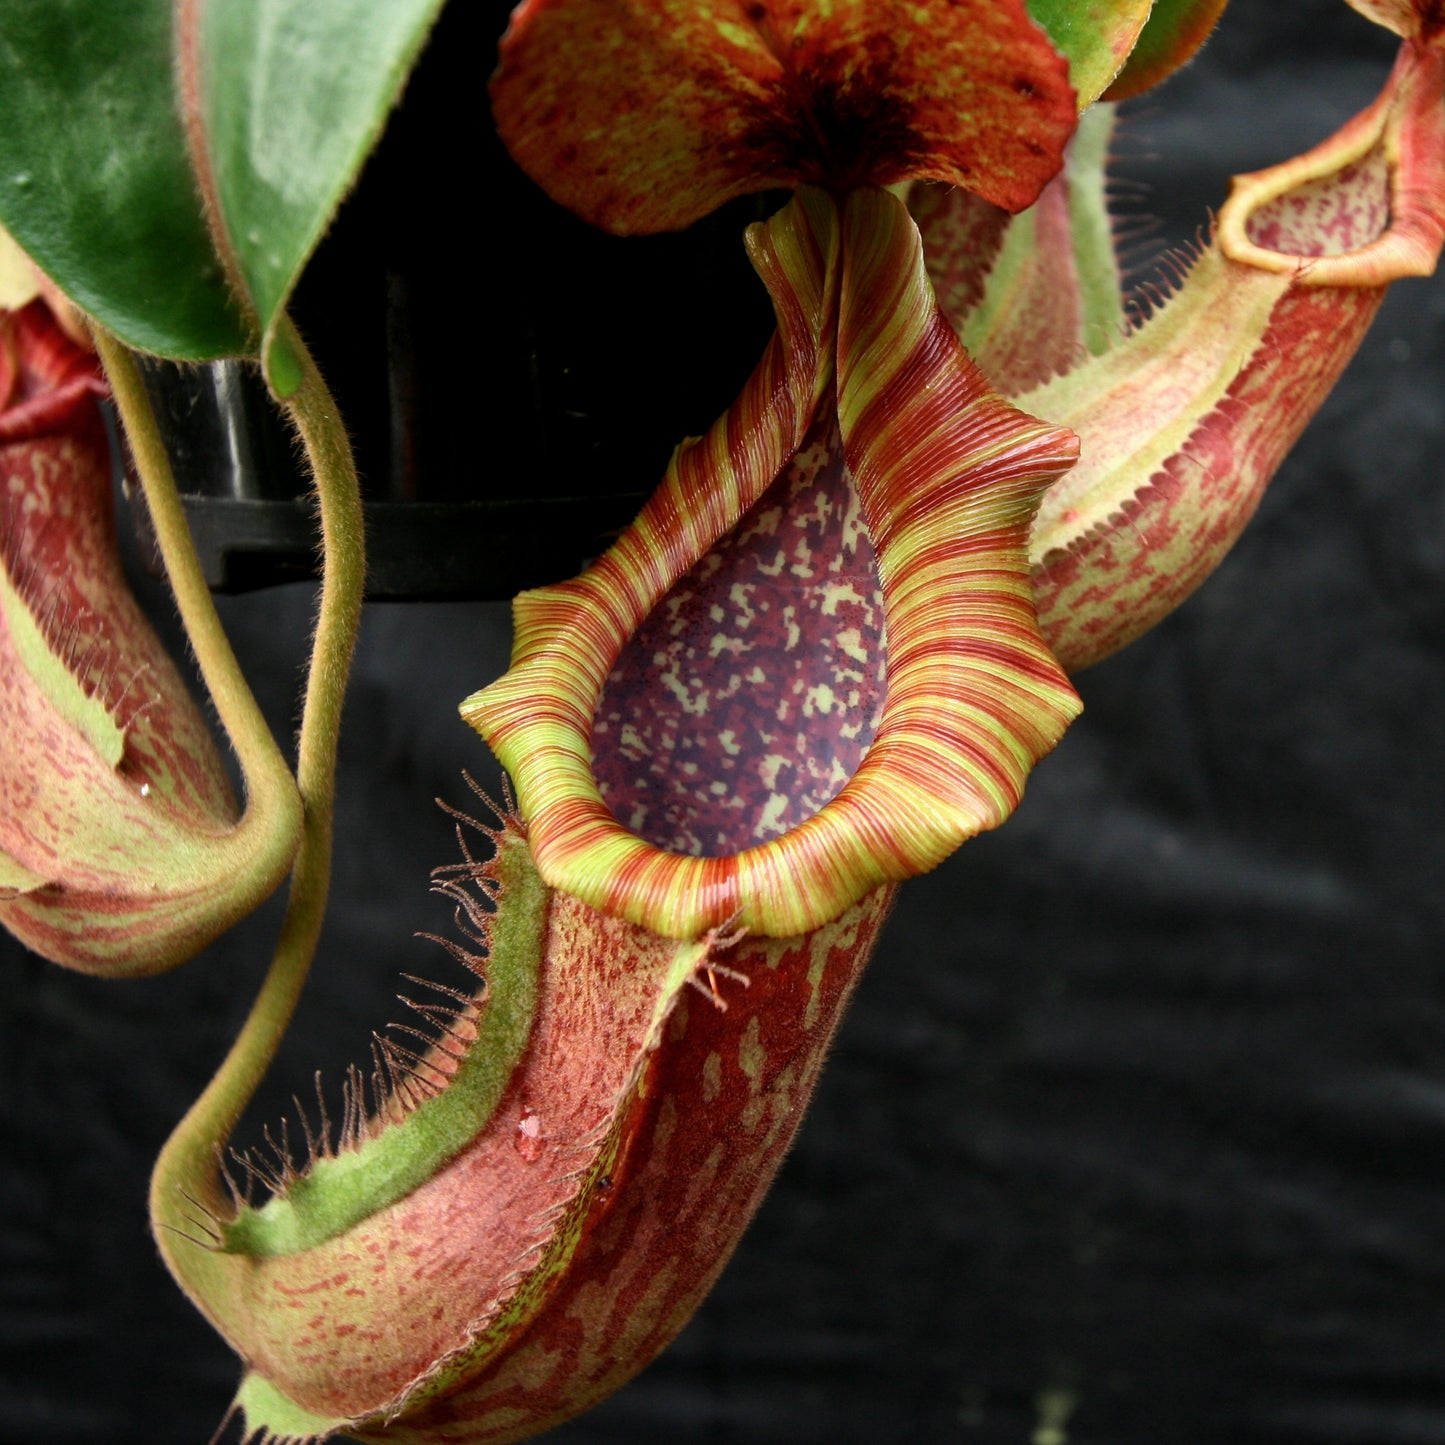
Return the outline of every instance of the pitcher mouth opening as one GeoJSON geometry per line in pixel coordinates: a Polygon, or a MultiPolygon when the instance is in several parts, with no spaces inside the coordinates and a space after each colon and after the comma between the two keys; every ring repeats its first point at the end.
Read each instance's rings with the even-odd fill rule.
{"type": "Polygon", "coordinates": [[[591,753],[601,797],[622,825],[661,850],[698,857],[722,857],[768,842],[804,822],[832,800],[856,773],[882,722],[887,666],[886,616],[875,553],[834,417],[818,418],[783,474],[736,524],[669,592],[625,645],[602,689],[592,723],[591,753]]]}
{"type": "Polygon", "coordinates": [[[580,578],[519,597],[512,671],[462,705],[512,774],[543,878],[605,911],[679,939],[731,922],[768,936],[787,937],[827,923],[874,888],[932,868],[968,837],[1003,820],[1018,802],[1026,775],[1077,713],[1078,701],[1038,633],[1028,575],[1027,532],[1039,496],[1077,457],[1074,434],[1033,420],[992,392],[936,306],[924,272],[918,235],[900,201],[871,187],[840,200],[808,187],[749,239],[754,261],[774,297],[780,331],[740,398],[705,438],[680,447],[663,485],[619,543],[580,578]],[[765,534],[792,525],[792,556],[765,534]],[[772,635],[766,658],[747,649],[766,630],[772,635]],[[678,667],[708,661],[708,683],[678,667]],[[752,754],[747,777],[728,753],[752,754]]]}
{"type": "Polygon", "coordinates": [[[1301,286],[1378,287],[1405,276],[1433,274],[1445,228],[1445,196],[1438,186],[1438,158],[1445,146],[1445,110],[1439,101],[1445,77],[1445,53],[1407,40],[1381,93],[1371,105],[1319,146],[1282,165],[1238,177],[1218,220],[1221,250],[1233,261],[1293,277],[1301,286]]]}

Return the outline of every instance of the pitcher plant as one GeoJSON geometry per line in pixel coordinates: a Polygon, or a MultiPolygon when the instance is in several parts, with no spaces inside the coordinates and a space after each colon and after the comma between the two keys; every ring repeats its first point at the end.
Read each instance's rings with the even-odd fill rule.
{"type": "Polygon", "coordinates": [[[514,796],[458,815],[460,860],[437,868],[471,987],[416,984],[415,1025],[376,1036],[374,1068],[295,1120],[302,1148],[231,1152],[231,1136],[286,1031],[320,932],[329,875],[338,729],[366,573],[360,502],[343,420],[287,311],[298,277],[380,133],[440,9],[440,0],[143,0],[119,15],[103,0],[12,0],[0,70],[0,432],[0,920],[32,949],[65,966],[122,977],[180,965],[291,878],[275,959],[236,1044],[160,1155],[150,1196],[157,1241],[171,1273],[244,1364],[231,1418],[250,1441],[505,1442],[542,1433],[618,1389],[674,1338],[721,1271],[797,1131],[828,1045],[900,884],[1006,820],[1081,706],[1068,677],[1137,638],[1186,599],[1229,551],[1285,455],[1342,372],[1394,279],[1431,273],[1445,238],[1445,19],[1436,0],[1349,0],[1401,40],[1377,101],[1310,152],[1242,178],[1176,281],[1143,316],[1127,313],[1105,186],[1115,107],[1185,64],[1220,17],[1223,0],[523,0],[502,40],[490,94],[498,135],[535,184],[590,224],[620,235],[683,229],[741,194],[773,195],[773,213],[738,237],[771,303],[776,329],[739,395],[703,436],[683,440],[635,522],[580,575],[517,596],[511,668],[459,704],[509,773],[514,796]],[[323,578],[294,771],[268,732],[210,603],[136,357],[249,358],[298,436],[317,499],[323,578]],[[243,782],[239,807],[201,713],[131,597],[116,553],[101,397],[117,411],[191,647],[243,782]]]}

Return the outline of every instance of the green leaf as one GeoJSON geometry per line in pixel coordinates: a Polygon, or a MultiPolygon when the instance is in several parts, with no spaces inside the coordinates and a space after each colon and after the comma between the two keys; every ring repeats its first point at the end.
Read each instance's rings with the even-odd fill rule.
{"type": "Polygon", "coordinates": [[[1107,92],[1106,98],[1112,101],[1127,99],[1154,86],[1190,59],[1206,39],[1225,7],[1227,0],[1155,0],[1154,9],[1132,55],[1107,92]]]}
{"type": "Polygon", "coordinates": [[[6,0],[0,50],[0,220],[49,275],[82,307],[134,347],[182,359],[198,360],[245,351],[247,328],[228,294],[222,267],[207,236],[173,93],[172,10],[168,0],[6,0]]]}
{"type": "Polygon", "coordinates": [[[178,0],[182,88],[200,146],[200,179],[219,221],[221,247],[259,318],[267,376],[279,396],[288,396],[299,384],[300,370],[276,332],[276,323],[303,268],[378,137],[443,0],[178,0]]]}
{"type": "Polygon", "coordinates": [[[1096,101],[1122,69],[1149,17],[1156,0],[1027,0],[1030,17],[1047,32],[1054,45],[1069,61],[1071,82],[1077,92],[1079,110],[1096,101]]]}

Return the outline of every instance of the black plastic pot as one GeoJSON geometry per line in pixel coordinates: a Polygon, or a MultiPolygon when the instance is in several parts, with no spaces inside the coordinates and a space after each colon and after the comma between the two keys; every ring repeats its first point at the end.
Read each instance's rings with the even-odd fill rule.
{"type": "MultiPolygon", "coordinates": [[[[377,598],[496,598],[573,573],[635,515],[680,439],[704,431],[735,395],[765,346],[772,322],[767,297],[743,253],[743,227],[776,207],[776,197],[734,203],[683,234],[637,238],[605,236],[550,201],[511,161],[494,135],[484,89],[509,6],[448,6],[377,151],[302,280],[292,307],[353,433],[369,524],[368,594],[377,598]]],[[[225,361],[202,369],[155,364],[147,373],[208,579],[216,590],[238,591],[313,575],[316,551],[312,509],[288,436],[251,368],[225,361]]]]}

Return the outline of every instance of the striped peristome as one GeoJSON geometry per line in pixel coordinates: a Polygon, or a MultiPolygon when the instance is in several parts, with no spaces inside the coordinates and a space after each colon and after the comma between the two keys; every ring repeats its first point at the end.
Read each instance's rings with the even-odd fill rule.
{"type": "MultiPolygon", "coordinates": [[[[543,878],[600,908],[673,937],[692,937],[731,920],[768,936],[790,936],[825,923],[872,889],[933,867],[970,835],[1001,822],[1017,804],[1028,770],[1057,740],[1079,705],[1034,625],[1024,547],[1036,498],[1075,458],[1073,435],[1034,421],[999,399],[964,353],[931,296],[916,230],[899,200],[877,188],[860,188],[841,201],[806,188],[772,221],[752,230],[749,249],[778,307],[779,333],[741,397],[704,439],[680,447],[661,488],[617,545],[578,579],[519,597],[514,662],[509,674],[462,705],[512,774],[543,878]],[[843,461],[876,557],[886,625],[859,645],[889,647],[885,698],[875,737],[849,780],[814,813],[777,838],[707,856],[665,851],[622,826],[602,797],[590,755],[600,695],[633,636],[691,569],[765,497],[819,419],[828,426],[836,414],[843,461]]],[[[779,575],[768,605],[784,609],[792,598],[790,577],[779,575]]],[[[650,703],[638,695],[625,710],[640,715],[650,703]]]]}

